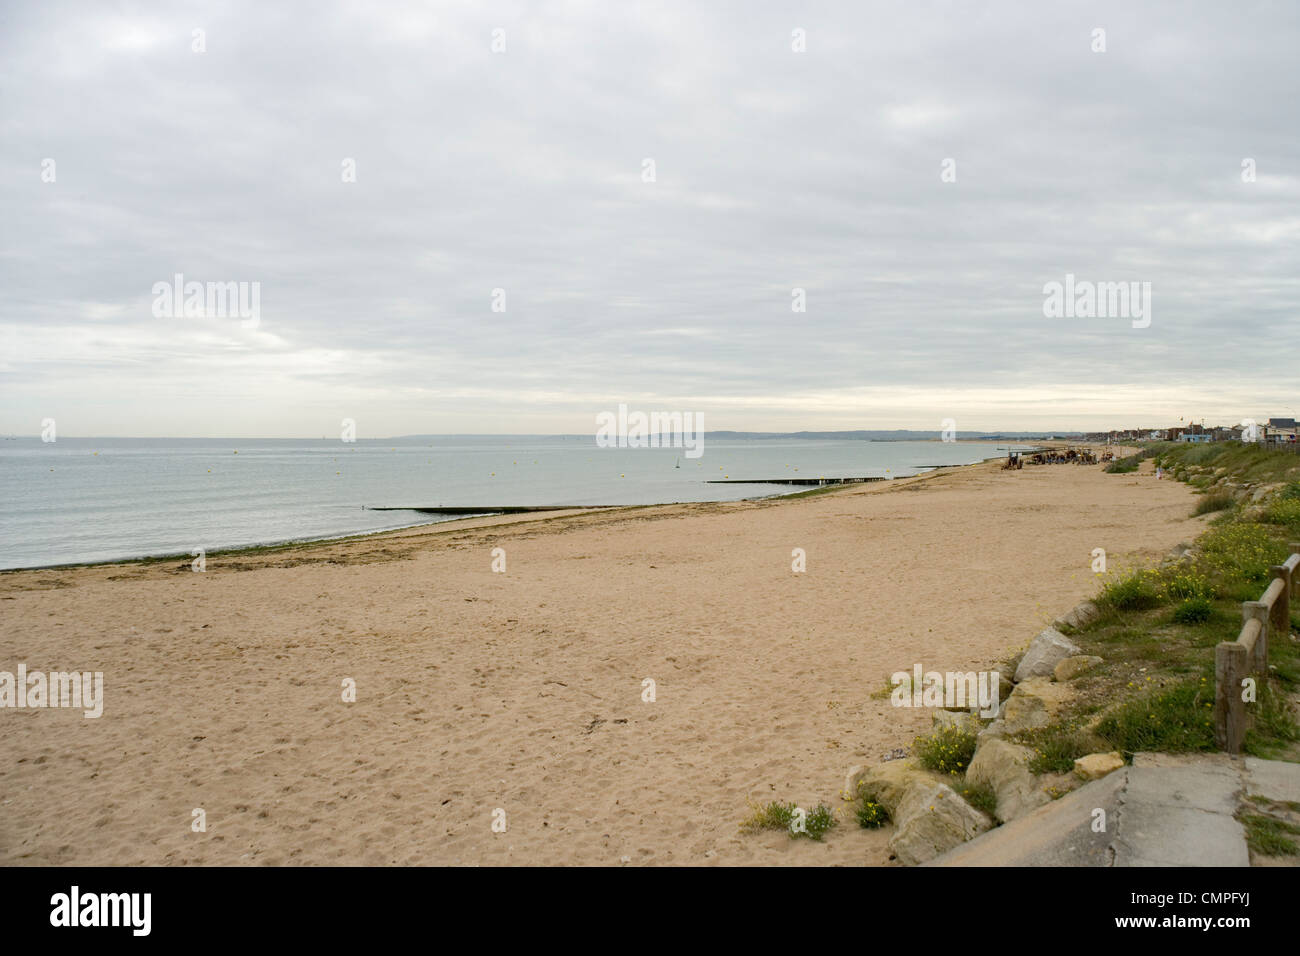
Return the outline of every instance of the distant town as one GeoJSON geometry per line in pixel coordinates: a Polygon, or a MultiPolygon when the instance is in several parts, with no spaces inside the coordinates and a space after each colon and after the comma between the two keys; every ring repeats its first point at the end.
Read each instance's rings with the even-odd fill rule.
{"type": "Polygon", "coordinates": [[[1236,425],[1208,426],[1202,423],[1193,423],[1165,428],[1143,428],[1084,433],[1084,439],[1091,442],[1121,443],[1143,441],[1214,442],[1227,441],[1254,442],[1269,445],[1294,445],[1297,441],[1297,421],[1293,418],[1270,418],[1264,423],[1257,423],[1249,418],[1236,425]]]}

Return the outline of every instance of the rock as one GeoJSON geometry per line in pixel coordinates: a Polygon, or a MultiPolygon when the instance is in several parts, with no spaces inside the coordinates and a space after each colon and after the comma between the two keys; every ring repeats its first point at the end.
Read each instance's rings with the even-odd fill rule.
{"type": "Polygon", "coordinates": [[[855,765],[847,772],[845,783],[840,796],[844,801],[853,801],[856,797],[860,782],[871,767],[867,765],[855,765]]]}
{"type": "Polygon", "coordinates": [[[914,758],[905,758],[868,767],[856,767],[851,770],[846,781],[845,799],[856,799],[861,789],[871,790],[878,802],[893,816],[907,789],[914,783],[930,783],[935,781],[929,773],[922,769],[914,758]]]}
{"type": "Polygon", "coordinates": [[[967,708],[967,712],[983,720],[996,719],[1000,714],[1002,709],[1013,690],[1015,685],[1006,675],[999,672],[996,706],[991,703],[989,707],[981,707],[978,702],[971,702],[967,708]],[[986,710],[991,710],[991,713],[986,713],[986,710]]]}
{"type": "Polygon", "coordinates": [[[979,729],[978,719],[971,713],[963,711],[959,712],[955,711],[940,710],[935,712],[932,719],[932,730],[937,731],[950,727],[968,730],[972,733],[977,733],[979,729]]]}
{"type": "Polygon", "coordinates": [[[974,809],[946,784],[932,781],[919,781],[908,788],[897,810],[892,812],[897,828],[889,843],[889,849],[903,865],[916,865],[932,859],[991,828],[993,824],[986,815],[974,809]]]}
{"type": "Polygon", "coordinates": [[[978,723],[982,720],[994,720],[1001,716],[1002,709],[1004,708],[1006,698],[1000,695],[996,703],[990,703],[989,708],[981,707],[977,704],[971,705],[968,712],[970,716],[976,719],[977,725],[976,730],[979,731],[978,723]]]}
{"type": "Polygon", "coordinates": [[[1059,682],[1070,680],[1103,662],[1103,658],[1092,655],[1076,656],[1065,658],[1057,663],[1053,672],[1054,679],[1059,682]]]}
{"type": "Polygon", "coordinates": [[[1057,627],[1064,625],[1077,629],[1085,627],[1100,617],[1101,612],[1097,605],[1089,600],[1078,605],[1065,615],[1054,622],[1057,627]]]}
{"type": "Polygon", "coordinates": [[[1015,673],[1014,679],[1017,684],[1029,678],[1050,676],[1056,664],[1064,658],[1081,654],[1081,649],[1053,627],[1048,627],[1039,633],[1030,644],[1020,661],[1015,673]]]}
{"type": "Polygon", "coordinates": [[[1007,733],[1005,725],[1005,720],[1000,717],[984,727],[977,735],[977,746],[981,745],[985,740],[1004,737],[1007,733]]]}
{"type": "Polygon", "coordinates": [[[989,738],[980,743],[967,771],[967,781],[987,786],[994,790],[997,800],[997,817],[1005,823],[1025,815],[1050,801],[1048,794],[1043,791],[1037,779],[1026,767],[1032,752],[1028,748],[1016,745],[999,738],[989,738]]]}
{"type": "Polygon", "coordinates": [[[999,700],[1004,701],[1009,698],[1014,689],[1014,681],[1004,673],[999,673],[999,700]]]}
{"type": "Polygon", "coordinates": [[[1049,678],[1036,677],[1025,680],[1018,684],[1003,709],[1004,732],[1008,735],[1014,735],[1023,731],[1045,726],[1051,722],[1063,701],[1071,695],[1065,685],[1053,683],[1049,678]]]}
{"type": "Polygon", "coordinates": [[[1121,769],[1124,765],[1123,759],[1117,751],[1107,753],[1094,753],[1074,760],[1074,771],[1077,776],[1088,781],[1099,779],[1116,770],[1121,769]]]}

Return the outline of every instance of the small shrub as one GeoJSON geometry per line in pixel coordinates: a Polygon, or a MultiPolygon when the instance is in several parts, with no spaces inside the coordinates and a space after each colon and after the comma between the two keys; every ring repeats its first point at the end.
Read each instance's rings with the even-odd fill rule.
{"type": "Polygon", "coordinates": [[[1300,528],[1300,499],[1275,500],[1268,505],[1263,514],[1262,519],[1266,523],[1286,526],[1292,528],[1300,528]]]}
{"type": "Polygon", "coordinates": [[[856,818],[860,827],[868,829],[877,829],[889,823],[891,819],[889,812],[879,801],[876,794],[870,791],[863,791],[860,795],[860,799],[856,811],[856,818]]]}
{"type": "Polygon", "coordinates": [[[1211,618],[1213,611],[1213,603],[1206,597],[1193,597],[1182,602],[1174,611],[1173,619],[1177,624],[1192,625],[1203,623],[1211,618]]]}
{"type": "Polygon", "coordinates": [[[836,818],[832,809],[824,804],[820,804],[808,813],[805,822],[807,836],[816,841],[821,841],[825,835],[836,825],[836,818]]]}
{"type": "Polygon", "coordinates": [[[1195,570],[1175,570],[1164,579],[1159,589],[1160,597],[1165,600],[1182,600],[1198,598],[1210,599],[1215,596],[1213,586],[1208,579],[1195,570]]]}
{"type": "Polygon", "coordinates": [[[916,739],[913,750],[921,766],[934,771],[956,775],[964,774],[974,754],[978,736],[975,730],[965,726],[949,726],[941,728],[930,736],[923,736],[916,739]]]}
{"type": "Polygon", "coordinates": [[[1140,610],[1156,606],[1161,602],[1155,586],[1155,572],[1139,570],[1110,580],[1104,585],[1098,602],[1117,610],[1140,610]]]}
{"type": "Polygon", "coordinates": [[[741,831],[754,832],[760,830],[785,830],[792,838],[807,837],[820,842],[825,835],[836,823],[833,811],[826,805],[820,804],[812,810],[806,812],[802,830],[791,829],[796,824],[798,806],[793,803],[782,803],[774,801],[762,806],[754,807],[753,813],[741,823],[741,831]]]}
{"type": "Polygon", "coordinates": [[[1202,496],[1195,507],[1193,515],[1198,516],[1214,512],[1226,510],[1233,506],[1235,499],[1229,492],[1225,491],[1209,492],[1202,496]]]}

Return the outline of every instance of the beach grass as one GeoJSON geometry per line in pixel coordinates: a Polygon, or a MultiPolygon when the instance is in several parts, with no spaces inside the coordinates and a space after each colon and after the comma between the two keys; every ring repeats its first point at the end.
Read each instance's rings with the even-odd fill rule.
{"type": "MultiPolygon", "coordinates": [[[[1036,773],[1064,772],[1085,747],[1112,749],[1128,755],[1141,751],[1193,752],[1214,750],[1214,648],[1219,642],[1235,640],[1241,627],[1241,601],[1258,600],[1272,577],[1271,567],[1285,560],[1300,527],[1300,456],[1232,443],[1217,445],[1177,445],[1159,442],[1143,450],[1182,481],[1207,489],[1195,511],[1216,516],[1188,554],[1155,567],[1127,569],[1108,575],[1096,600],[1101,613],[1091,624],[1072,630],[1071,637],[1086,653],[1103,657],[1104,663],[1071,682],[1076,693],[1050,726],[1018,738],[1035,751],[1031,767],[1036,773]],[[1263,487],[1265,494],[1245,503],[1244,490],[1263,487]]],[[[1254,721],[1244,744],[1247,754],[1300,761],[1300,643],[1277,634],[1269,643],[1269,673],[1261,677],[1254,721]]]]}
{"type": "Polygon", "coordinates": [[[752,805],[752,813],[741,822],[740,829],[744,832],[756,832],[764,830],[783,830],[793,838],[805,837],[820,842],[837,823],[834,813],[826,804],[820,804],[804,813],[801,828],[799,825],[800,809],[797,804],[773,801],[762,805],[752,805]]]}
{"type": "Polygon", "coordinates": [[[952,775],[963,775],[969,766],[977,745],[977,731],[968,726],[949,726],[940,728],[930,735],[917,737],[913,745],[913,751],[922,767],[937,772],[952,775]]]}
{"type": "Polygon", "coordinates": [[[1246,829],[1247,842],[1251,851],[1268,857],[1293,856],[1300,854],[1300,845],[1291,837],[1300,835],[1300,826],[1262,814],[1242,814],[1239,819],[1246,829]]]}
{"type": "Polygon", "coordinates": [[[1235,498],[1227,491],[1206,492],[1199,500],[1193,512],[1193,516],[1200,516],[1205,514],[1227,510],[1235,505],[1235,498]]]}

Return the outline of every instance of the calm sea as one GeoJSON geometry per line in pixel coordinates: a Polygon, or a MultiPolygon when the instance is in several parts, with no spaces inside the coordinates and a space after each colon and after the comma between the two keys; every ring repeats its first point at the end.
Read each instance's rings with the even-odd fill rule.
{"type": "Polygon", "coordinates": [[[37,437],[0,440],[0,569],[112,560],[345,535],[437,521],[439,516],[407,511],[367,511],[378,506],[422,507],[656,503],[725,500],[802,490],[775,484],[708,484],[706,479],[731,478],[909,476],[936,465],[968,463],[997,455],[1006,444],[792,440],[705,440],[702,458],[688,459],[680,450],[597,448],[593,436],[450,436],[343,443],[337,440],[91,439],[63,438],[45,444],[37,437]]]}

